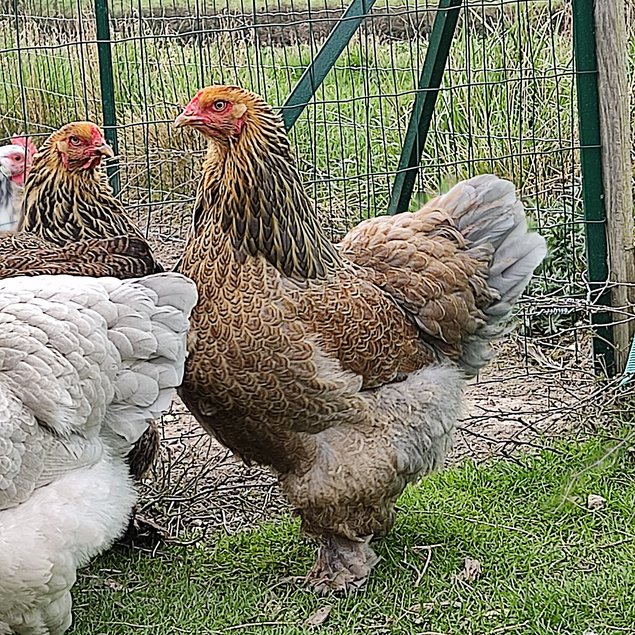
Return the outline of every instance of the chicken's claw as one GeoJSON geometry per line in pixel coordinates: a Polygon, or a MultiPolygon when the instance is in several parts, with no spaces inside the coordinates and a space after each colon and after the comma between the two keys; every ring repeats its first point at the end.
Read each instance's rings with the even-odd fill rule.
{"type": "Polygon", "coordinates": [[[344,595],[352,593],[362,588],[365,584],[370,572],[379,559],[369,545],[371,537],[353,540],[341,536],[331,535],[326,535],[321,538],[316,563],[306,577],[305,582],[309,587],[321,594],[335,593],[344,595]]]}

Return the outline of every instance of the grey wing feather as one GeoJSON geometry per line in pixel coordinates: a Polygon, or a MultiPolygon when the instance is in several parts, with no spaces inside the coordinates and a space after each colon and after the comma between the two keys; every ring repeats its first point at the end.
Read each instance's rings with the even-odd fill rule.
{"type": "Polygon", "coordinates": [[[26,412],[19,400],[6,391],[0,389],[0,510],[22,502],[31,491],[34,483],[38,482],[43,468],[44,448],[43,432],[40,428],[35,418],[26,412]]]}
{"type": "Polygon", "coordinates": [[[157,274],[136,281],[134,285],[120,286],[111,292],[111,299],[123,305],[134,309],[134,315],[128,314],[122,315],[111,331],[119,343],[125,337],[126,345],[122,347],[122,363],[126,370],[115,381],[116,397],[108,409],[106,420],[107,426],[114,435],[113,443],[118,439],[125,439],[128,444],[137,440],[146,428],[149,421],[157,417],[170,404],[174,390],[181,383],[186,353],[186,338],[189,314],[197,300],[196,288],[193,282],[178,274],[157,274]]]}
{"type": "Polygon", "coordinates": [[[93,464],[108,453],[125,455],[153,418],[169,405],[174,391],[182,379],[189,314],[197,299],[195,284],[180,274],[158,274],[139,280],[96,279],[66,276],[45,276],[0,280],[0,510],[25,501],[34,489],[77,467],[93,464]]]}
{"type": "Polygon", "coordinates": [[[489,343],[503,333],[514,306],[525,289],[534,271],[540,264],[547,254],[546,241],[539,234],[529,231],[525,211],[512,183],[491,174],[478,176],[458,184],[447,193],[431,203],[441,206],[450,214],[460,231],[470,244],[470,250],[485,250],[492,252],[487,279],[488,286],[497,292],[498,299],[484,309],[487,321],[478,331],[465,342],[464,350],[460,363],[469,374],[473,375],[488,362],[493,353],[489,343]]]}

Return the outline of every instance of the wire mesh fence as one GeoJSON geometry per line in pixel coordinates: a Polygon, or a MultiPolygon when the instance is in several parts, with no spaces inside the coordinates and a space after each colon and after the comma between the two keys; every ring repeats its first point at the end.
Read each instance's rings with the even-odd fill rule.
{"type": "MultiPolygon", "coordinates": [[[[568,257],[543,278],[545,288],[569,294],[580,290],[582,232],[580,211],[570,7],[568,3],[539,0],[466,3],[452,51],[419,178],[418,191],[423,194],[435,191],[440,183],[488,170],[514,179],[535,215],[538,225],[552,235],[552,251],[564,250],[568,257]]],[[[169,128],[177,110],[200,86],[211,83],[236,83],[252,88],[280,106],[343,11],[339,3],[256,2],[114,1],[110,6],[116,109],[121,159],[122,198],[145,214],[150,229],[180,236],[195,186],[202,142],[169,128]]],[[[368,215],[384,213],[437,4],[431,1],[395,3],[377,3],[291,133],[304,174],[327,224],[336,232],[368,215]]],[[[102,119],[94,10],[86,1],[50,2],[31,0],[27,3],[7,2],[2,18],[2,61],[6,74],[0,101],[3,115],[2,132],[7,135],[18,129],[43,134],[72,119],[102,119]]]]}
{"type": "MultiPolygon", "coordinates": [[[[507,343],[501,362],[481,378],[470,413],[488,421],[475,433],[498,447],[552,427],[563,427],[563,412],[579,417],[594,393],[588,331],[588,312],[573,46],[571,0],[464,0],[417,182],[412,207],[454,182],[481,172],[493,172],[514,181],[537,227],[547,236],[551,256],[533,283],[521,309],[522,336],[507,343]],[[502,432],[491,421],[510,423],[502,432]]],[[[262,94],[274,105],[281,106],[346,7],[342,0],[111,0],[109,9],[121,194],[168,265],[177,258],[184,238],[204,150],[199,137],[172,129],[171,122],[199,87],[213,83],[241,84],[262,94]]],[[[385,213],[437,7],[437,0],[379,0],[360,27],[290,132],[304,179],[334,240],[364,217],[385,213]]],[[[4,78],[0,86],[0,138],[22,131],[41,138],[69,120],[90,119],[103,123],[95,6],[88,0],[2,0],[0,16],[0,57],[4,78]]],[[[630,57],[635,58],[635,47],[631,36],[630,57]]]]}

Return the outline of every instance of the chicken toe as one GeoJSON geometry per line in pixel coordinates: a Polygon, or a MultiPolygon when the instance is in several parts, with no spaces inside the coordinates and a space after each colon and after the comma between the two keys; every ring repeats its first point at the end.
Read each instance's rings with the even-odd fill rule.
{"type": "Polygon", "coordinates": [[[359,590],[365,583],[373,567],[379,559],[370,546],[371,536],[361,539],[353,540],[340,536],[329,534],[321,538],[316,563],[306,577],[305,581],[307,585],[319,593],[326,594],[332,592],[339,594],[347,594],[359,590]]]}

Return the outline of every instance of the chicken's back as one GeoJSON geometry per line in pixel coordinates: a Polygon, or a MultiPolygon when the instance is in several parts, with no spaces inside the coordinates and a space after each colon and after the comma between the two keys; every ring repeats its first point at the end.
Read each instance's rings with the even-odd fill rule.
{"type": "Polygon", "coordinates": [[[446,194],[433,199],[417,212],[379,217],[365,221],[350,231],[340,244],[341,253],[363,269],[365,274],[387,293],[418,328],[422,336],[445,358],[460,365],[469,377],[474,375],[492,358],[491,342],[501,335],[516,303],[547,252],[545,241],[539,234],[529,231],[524,210],[512,183],[492,175],[482,175],[459,183],[446,194]]]}
{"type": "Polygon", "coordinates": [[[155,260],[149,245],[144,241],[137,238],[122,236],[113,238],[95,239],[87,239],[65,245],[52,244],[37,235],[26,232],[16,233],[0,233],[0,279],[21,276],[34,276],[63,274],[96,277],[110,277],[125,278],[143,276],[156,270],[155,260]]]}

